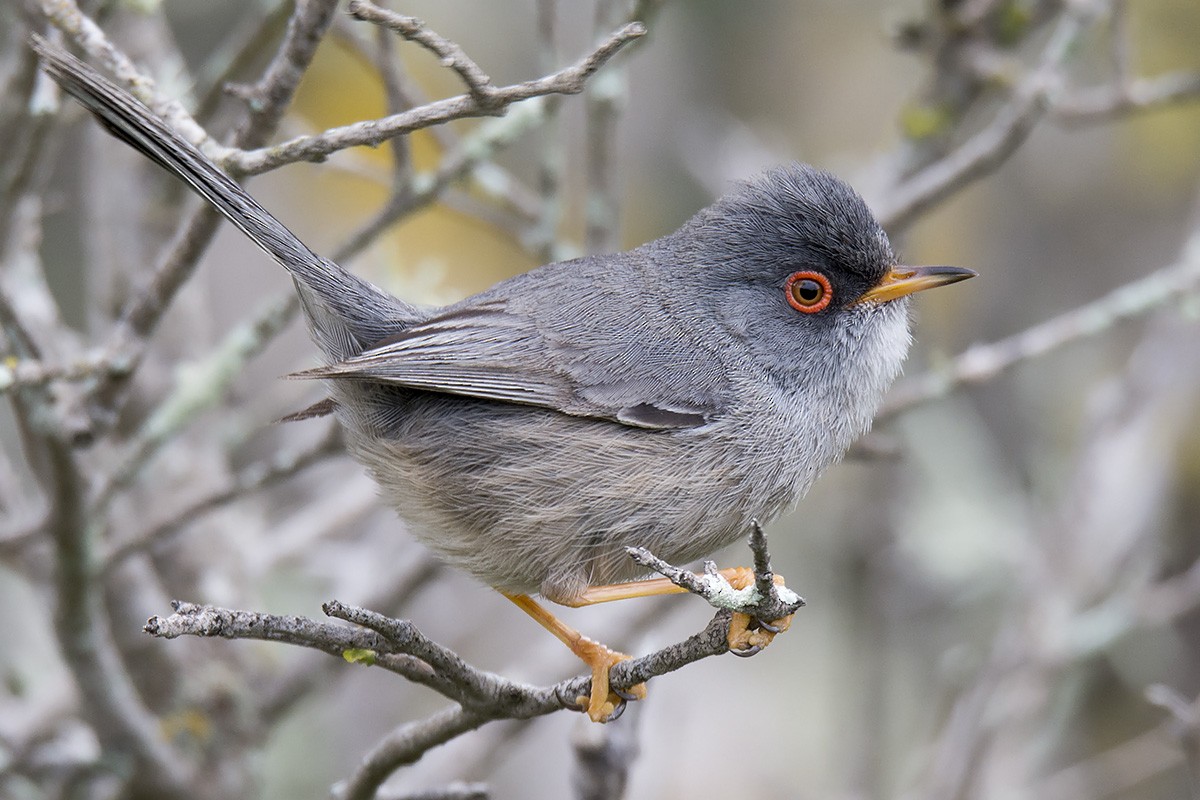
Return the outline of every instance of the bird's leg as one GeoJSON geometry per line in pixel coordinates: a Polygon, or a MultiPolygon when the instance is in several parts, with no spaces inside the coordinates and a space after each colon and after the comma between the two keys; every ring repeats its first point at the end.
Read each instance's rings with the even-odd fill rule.
{"type": "MultiPolygon", "coordinates": [[[[728,642],[731,652],[741,655],[753,655],[771,643],[776,634],[788,629],[793,615],[769,622],[757,620],[744,613],[734,612],[728,634],[728,642]]],[[[589,587],[578,597],[564,604],[577,607],[631,598],[684,593],[688,590],[677,585],[666,577],[648,580],[589,587]]],[[[725,568],[719,572],[734,590],[741,590],[753,585],[755,578],[753,570],[748,567],[725,568]]],[[[783,577],[775,574],[774,581],[776,585],[784,585],[783,577]]]]}
{"type": "Polygon", "coordinates": [[[645,699],[646,691],[645,684],[638,684],[621,692],[610,690],[609,671],[615,664],[630,658],[586,637],[560,620],[544,607],[527,595],[505,593],[505,596],[566,645],[590,667],[592,674],[591,697],[579,697],[580,706],[586,706],[587,715],[595,722],[605,722],[616,718],[627,700],[645,699]]]}

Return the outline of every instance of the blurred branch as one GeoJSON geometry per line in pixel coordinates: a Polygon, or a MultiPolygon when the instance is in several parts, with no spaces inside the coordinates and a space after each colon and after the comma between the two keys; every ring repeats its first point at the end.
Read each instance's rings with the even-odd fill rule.
{"type": "Polygon", "coordinates": [[[333,428],[317,443],[302,450],[277,453],[271,458],[243,470],[229,487],[206,496],[180,509],[168,520],[112,546],[100,557],[101,571],[107,575],[129,558],[168,541],[204,516],[248,495],[287,480],[307,468],[328,457],[341,454],[343,445],[339,428],[333,428]]]}
{"type": "Polygon", "coordinates": [[[306,0],[297,4],[288,24],[284,39],[260,80],[248,90],[238,92],[247,102],[247,119],[235,137],[236,148],[244,149],[261,146],[273,135],[313,58],[317,48],[332,22],[338,0],[306,0]]]}
{"type": "Polygon", "coordinates": [[[128,371],[130,365],[120,360],[113,360],[98,354],[93,354],[66,364],[55,364],[33,359],[8,358],[0,366],[0,395],[19,389],[44,386],[55,381],[86,381],[104,373],[122,373],[128,371]]]}
{"type": "Polygon", "coordinates": [[[79,464],[67,446],[47,436],[38,442],[28,441],[27,446],[41,451],[43,479],[51,499],[51,516],[47,523],[55,547],[55,629],[58,643],[82,696],[87,715],[106,756],[117,764],[132,759],[130,778],[135,785],[164,798],[188,798],[194,777],[188,761],[165,741],[158,719],[145,707],[131,678],[122,663],[104,619],[100,584],[93,569],[91,524],[84,507],[87,486],[79,464]]]}
{"type": "Polygon", "coordinates": [[[98,61],[139,100],[151,109],[190,142],[211,156],[219,149],[206,132],[178,101],[161,97],[153,80],[138,69],[127,55],[112,44],[101,28],[88,16],[82,12],[74,0],[40,0],[40,7],[45,18],[66,35],[72,38],[78,46],[98,61]]]}
{"type": "Polygon", "coordinates": [[[575,767],[572,780],[576,800],[620,800],[625,797],[631,769],[640,750],[638,739],[639,727],[634,719],[618,725],[577,725],[571,736],[571,742],[575,756],[575,767]]]}
{"type": "MultiPolygon", "coordinates": [[[[1171,741],[1179,739],[1179,711],[1189,717],[1193,727],[1200,708],[1199,700],[1171,710],[1174,717],[1145,732],[1049,775],[1030,788],[1028,796],[1046,800],[1097,800],[1101,797],[1118,795],[1166,771],[1198,757],[1195,738],[1189,743],[1193,749],[1191,753],[1184,752],[1171,741]]],[[[1193,798],[1200,787],[1200,775],[1195,773],[1196,761],[1190,764],[1193,798]]],[[[1153,703],[1156,687],[1149,687],[1148,692],[1153,703]]]]}
{"type": "Polygon", "coordinates": [[[1050,107],[1050,115],[1056,121],[1069,125],[1093,124],[1136,113],[1149,112],[1200,99],[1200,72],[1177,72],[1153,78],[1121,81],[1108,86],[1077,90],[1055,97],[1050,107]]]}
{"type": "Polygon", "coordinates": [[[546,120],[551,109],[545,99],[535,98],[519,106],[502,119],[489,120],[463,139],[459,149],[442,159],[434,172],[415,174],[410,184],[392,195],[384,207],[352,233],[345,244],[335,254],[335,261],[341,261],[357,255],[385,230],[400,219],[438,200],[451,184],[470,174],[478,167],[489,162],[497,152],[546,120]]]}
{"type": "Polygon", "coordinates": [[[489,722],[488,718],[459,707],[452,707],[425,719],[398,727],[366,755],[353,774],[344,782],[335,786],[333,794],[339,800],[372,800],[380,787],[390,774],[401,767],[414,763],[428,750],[489,722]]]}
{"type": "Polygon", "coordinates": [[[247,363],[261,352],[289,322],[299,306],[294,292],[270,302],[256,312],[248,321],[236,326],[202,358],[190,364],[180,364],[175,369],[175,385],[171,392],[150,412],[127,448],[121,463],[107,474],[92,505],[92,514],[102,519],[109,505],[119,491],[132,483],[155,454],[172,441],[180,431],[206,409],[216,406],[224,397],[247,363]]]}
{"type": "Polygon", "coordinates": [[[204,64],[198,67],[195,76],[196,91],[198,99],[194,116],[197,120],[207,120],[215,113],[222,98],[226,96],[233,76],[243,72],[259,59],[291,17],[291,4],[280,0],[271,0],[273,6],[262,15],[255,24],[232,31],[231,36],[219,44],[217,50],[206,59],[204,64]]]}
{"type": "Polygon", "coordinates": [[[1064,9],[1030,73],[1019,81],[1009,100],[988,125],[948,153],[882,193],[882,201],[876,209],[880,223],[887,229],[905,228],[922,213],[973,181],[997,168],[1022,144],[1049,106],[1051,93],[1062,82],[1061,68],[1077,40],[1107,3],[1078,1],[1064,4],[1064,9]]]}
{"type": "Polygon", "coordinates": [[[1200,230],[1186,244],[1180,261],[1122,286],[1103,297],[996,342],[972,346],[945,365],[903,382],[892,391],[877,419],[881,420],[928,401],[942,397],[959,388],[987,381],[1018,364],[1046,354],[1068,343],[1104,332],[1120,322],[1152,312],[1195,291],[1200,283],[1200,230]]]}
{"type": "Polygon", "coordinates": [[[455,782],[442,787],[412,792],[389,792],[385,789],[380,789],[373,794],[374,800],[488,800],[490,794],[486,784],[476,783],[455,782]]]}

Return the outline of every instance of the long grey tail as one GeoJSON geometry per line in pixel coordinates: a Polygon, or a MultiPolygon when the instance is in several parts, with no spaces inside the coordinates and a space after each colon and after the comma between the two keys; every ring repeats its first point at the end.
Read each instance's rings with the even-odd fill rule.
{"type": "Polygon", "coordinates": [[[416,309],[316,254],[205,156],[127,92],[118,87],[83,62],[36,35],[31,38],[31,46],[41,59],[45,72],[95,116],[109,132],[185,182],[295,277],[314,339],[330,359],[341,360],[405,328],[421,315],[416,309]]]}

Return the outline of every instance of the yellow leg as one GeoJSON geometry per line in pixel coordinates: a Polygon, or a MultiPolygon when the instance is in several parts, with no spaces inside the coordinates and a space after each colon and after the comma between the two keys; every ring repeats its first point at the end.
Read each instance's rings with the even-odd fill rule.
{"type": "MultiPolygon", "coordinates": [[[[577,598],[564,604],[574,607],[578,607],[631,598],[683,593],[687,591],[665,578],[655,579],[590,587],[577,598]]],[[[785,630],[790,626],[791,616],[768,623],[769,627],[752,629],[753,620],[747,614],[735,613],[731,621],[728,636],[728,642],[731,650],[745,654],[749,651],[756,652],[770,644],[776,634],[785,630]]],[[[718,572],[736,589],[744,589],[755,581],[754,571],[747,567],[726,568],[718,572]]],[[[782,576],[774,575],[775,584],[782,586],[784,581],[782,576]]]]}
{"type": "MultiPolygon", "coordinates": [[[[630,658],[584,636],[560,620],[529,596],[505,594],[505,596],[566,645],[589,666],[592,672],[592,684],[590,697],[579,697],[580,706],[585,706],[589,717],[596,722],[606,722],[624,700],[621,696],[610,690],[609,671],[613,665],[630,658]]],[[[632,687],[627,691],[637,699],[643,699],[647,693],[644,683],[632,687]]]]}

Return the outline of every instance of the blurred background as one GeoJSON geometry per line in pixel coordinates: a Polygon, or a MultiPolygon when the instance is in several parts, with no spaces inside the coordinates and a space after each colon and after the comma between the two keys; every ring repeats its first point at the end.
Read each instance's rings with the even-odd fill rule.
{"type": "MultiPolygon", "coordinates": [[[[1200,73],[1200,6],[1192,0],[1126,2],[693,2],[644,3],[649,33],[596,75],[583,96],[411,135],[405,147],[358,148],[253,178],[249,190],[311,246],[405,299],[444,304],[550,259],[639,244],[669,232],[737,180],[779,161],[804,160],[839,173],[882,212],[903,261],[971,266],[979,279],[917,299],[914,348],[884,419],[845,463],[829,471],[794,513],[769,527],[774,566],[807,601],[788,633],[755,659],[712,658],[650,683],[650,696],[604,732],[624,743],[630,799],[743,794],[771,798],[1200,798],[1200,244],[1200,93],[1152,108],[1073,113],[1072,100],[1140,78],[1200,73]],[[913,215],[895,211],[911,179],[1002,118],[1034,73],[1064,15],[1090,13],[1054,73],[1042,112],[989,172],[913,215]],[[366,231],[395,197],[397,155],[427,176],[470,146],[488,146],[487,156],[431,202],[366,231]],[[1001,340],[1013,364],[926,399],[927,376],[970,376],[956,354],[1001,340]],[[1107,297],[1089,315],[1061,316],[1107,297]]],[[[285,304],[287,277],[224,224],[157,330],[113,428],[79,457],[93,477],[95,551],[103,567],[103,618],[145,702],[179,750],[212,772],[200,796],[324,797],[390,729],[443,708],[446,700],[388,674],[272,643],[149,639],[139,627],[175,599],[315,617],[330,597],[404,617],[478,667],[543,685],[580,672],[577,661],[496,593],[431,560],[332,441],[325,421],[271,424],[321,397],[317,387],[277,377],[316,363],[302,325],[293,321],[242,360],[215,357],[245,323],[285,304]],[[299,455],[306,465],[255,485],[254,478],[299,455]]],[[[4,289],[51,353],[80,354],[102,341],[194,206],[193,199],[66,104],[42,131],[26,207],[8,183],[4,289]],[[29,273],[44,273],[48,295],[22,294],[29,273]]],[[[5,406],[0,474],[0,796],[122,796],[128,784],[104,778],[107,756],[55,639],[54,552],[39,525],[49,503],[18,437],[21,420],[5,406]]],[[[169,0],[88,5],[106,34],[224,141],[245,104],[208,86],[256,79],[282,34],[290,3],[169,0]]],[[[631,13],[618,3],[392,2],[461,46],[501,85],[537,78],[576,60],[631,13]]],[[[526,722],[497,722],[441,746],[393,779],[406,792],[459,780],[487,782],[493,798],[571,797],[579,738],[597,735],[578,715],[563,713],[526,722]]],[[[388,109],[375,29],[338,12],[274,141],[384,115],[388,109]]],[[[712,611],[695,597],[563,611],[569,623],[625,652],[645,653],[701,630],[712,611]]],[[[461,83],[429,53],[394,36],[390,44],[413,104],[462,93],[461,83]]],[[[23,32],[43,27],[37,4],[3,8],[6,75],[21,74],[23,32]]],[[[749,551],[739,546],[713,556],[722,567],[747,563],[749,551]]]]}

